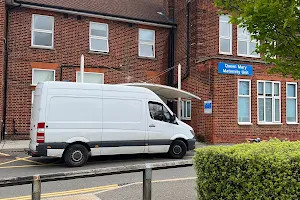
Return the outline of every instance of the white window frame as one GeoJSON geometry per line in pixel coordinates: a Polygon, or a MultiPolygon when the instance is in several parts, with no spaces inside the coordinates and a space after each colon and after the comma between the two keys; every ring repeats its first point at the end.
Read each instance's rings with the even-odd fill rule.
{"type": "MultiPolygon", "coordinates": [[[[103,85],[104,83],[104,73],[92,72],[84,72],[84,74],[97,74],[102,75],[103,79],[103,85]]],[[[76,74],[76,82],[80,81],[78,79],[78,74],[80,74],[80,71],[77,71],[76,74]]]]}
{"type": "Polygon", "coordinates": [[[259,125],[271,125],[282,124],[281,119],[282,121],[281,113],[282,115],[281,108],[281,83],[282,82],[278,81],[259,80],[257,82],[257,121],[259,125]],[[266,122],[266,99],[269,99],[267,98],[272,99],[272,122],[266,122]],[[264,99],[264,121],[259,121],[259,99],[264,99]],[[279,99],[279,121],[275,121],[275,100],[279,99]],[[271,83],[272,85],[272,94],[271,96],[267,96],[265,95],[266,87],[266,83],[271,83]],[[274,84],[277,83],[279,84],[279,96],[274,96],[274,84]],[[259,83],[264,83],[264,95],[260,95],[258,94],[259,90],[259,83]]]}
{"type": "Polygon", "coordinates": [[[247,79],[238,79],[238,92],[237,90],[238,96],[237,94],[238,98],[238,105],[239,103],[239,99],[240,97],[247,98],[245,97],[249,98],[249,117],[250,121],[248,122],[240,122],[239,119],[239,104],[237,109],[238,117],[237,115],[238,120],[238,124],[241,125],[252,125],[251,118],[252,120],[251,115],[251,80],[247,79]],[[249,82],[249,95],[240,95],[239,92],[240,86],[240,82],[249,82]]]}
{"type": "Polygon", "coordinates": [[[31,46],[34,47],[44,48],[49,49],[53,49],[54,47],[54,17],[52,16],[45,15],[33,14],[32,17],[31,38],[31,46]],[[36,29],[34,27],[34,17],[36,16],[45,16],[53,19],[52,28],[52,30],[36,29]],[[51,46],[37,45],[36,46],[33,42],[34,40],[33,36],[34,38],[34,32],[49,33],[53,34],[52,35],[52,44],[51,46]]]}
{"type": "Polygon", "coordinates": [[[299,124],[298,121],[298,84],[295,82],[286,82],[286,120],[287,124],[299,124]],[[289,99],[295,99],[296,101],[296,121],[294,122],[288,122],[287,117],[287,100],[289,99]],[[295,97],[289,97],[288,94],[288,85],[295,85],[295,97]]]}
{"type": "Polygon", "coordinates": [[[251,55],[252,52],[250,52],[250,42],[254,42],[255,41],[259,46],[259,41],[253,40],[251,40],[251,36],[249,32],[247,30],[238,26],[237,27],[237,54],[238,56],[249,57],[260,58],[260,54],[256,55],[251,55]],[[246,42],[247,48],[247,54],[240,54],[239,51],[239,41],[241,41],[246,42]],[[239,29],[244,29],[247,33],[247,37],[245,40],[244,38],[240,38],[239,33],[239,29]]]}
{"type": "Polygon", "coordinates": [[[184,120],[191,120],[192,112],[192,101],[190,100],[182,100],[181,103],[181,119],[184,120]],[[187,109],[183,109],[186,108],[187,108],[187,103],[190,102],[190,115],[188,118],[187,113],[187,109]]]}
{"type": "Polygon", "coordinates": [[[109,53],[109,44],[108,40],[109,36],[109,29],[108,24],[95,22],[90,22],[89,27],[89,47],[90,51],[99,52],[109,53]],[[91,35],[91,25],[93,24],[97,24],[104,25],[106,26],[107,36],[108,37],[99,36],[91,35]],[[92,39],[95,39],[106,40],[107,46],[107,51],[98,50],[96,49],[92,49],[92,44],[91,46],[92,42],[91,43],[92,39]]]}
{"type": "Polygon", "coordinates": [[[44,69],[36,68],[32,68],[32,84],[30,85],[34,86],[38,85],[33,83],[34,77],[34,71],[50,71],[54,73],[54,80],[52,81],[55,81],[55,70],[49,69],[44,69]]]}
{"type": "Polygon", "coordinates": [[[147,29],[143,29],[139,28],[138,31],[138,56],[140,57],[151,58],[155,58],[156,54],[155,56],[155,41],[156,39],[155,34],[155,30],[147,29]],[[153,36],[154,34],[153,42],[148,42],[140,41],[140,30],[149,31],[153,32],[154,33],[153,36]],[[153,56],[147,56],[141,55],[140,50],[140,46],[141,44],[146,45],[153,46],[153,56]]]}
{"type": "MultiPolygon", "coordinates": [[[[232,55],[232,24],[228,22],[230,21],[226,20],[223,20],[221,16],[219,18],[219,53],[222,54],[228,55],[232,55]],[[229,37],[223,36],[221,36],[221,23],[225,23],[229,24],[230,28],[230,35],[229,37]],[[221,49],[221,39],[226,39],[228,40],[229,38],[230,42],[230,52],[222,52],[221,49]]],[[[230,16],[226,15],[224,16],[228,16],[228,17],[230,16]]]]}

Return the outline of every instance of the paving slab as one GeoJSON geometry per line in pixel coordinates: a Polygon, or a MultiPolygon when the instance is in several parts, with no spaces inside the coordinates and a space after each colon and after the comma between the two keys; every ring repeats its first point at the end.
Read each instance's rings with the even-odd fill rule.
{"type": "MultiPolygon", "coordinates": [[[[196,189],[195,180],[181,180],[183,181],[162,182],[152,183],[152,200],[196,200],[196,189]]],[[[95,194],[102,200],[140,200],[144,198],[142,198],[143,184],[135,184],[126,186],[116,189],[105,191],[95,194]]]]}

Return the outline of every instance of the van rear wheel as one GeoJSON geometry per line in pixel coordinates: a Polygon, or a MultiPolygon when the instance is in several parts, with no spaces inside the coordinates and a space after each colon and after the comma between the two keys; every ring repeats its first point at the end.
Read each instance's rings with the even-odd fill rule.
{"type": "Polygon", "coordinates": [[[187,150],[187,146],[186,145],[183,141],[179,140],[175,140],[171,145],[168,153],[171,158],[179,159],[183,158],[186,154],[187,150]]]}
{"type": "Polygon", "coordinates": [[[74,167],[78,167],[82,166],[87,162],[88,158],[88,150],[82,145],[78,144],[74,144],[67,149],[64,154],[64,160],[67,166],[74,167]]]}

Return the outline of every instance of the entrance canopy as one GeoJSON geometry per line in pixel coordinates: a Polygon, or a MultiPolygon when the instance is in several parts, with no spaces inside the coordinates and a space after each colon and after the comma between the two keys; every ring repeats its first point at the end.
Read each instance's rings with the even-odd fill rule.
{"type": "Polygon", "coordinates": [[[187,99],[191,99],[195,98],[196,99],[201,100],[201,98],[197,96],[186,91],[182,90],[172,87],[164,85],[147,83],[129,83],[125,84],[122,85],[142,87],[150,89],[152,91],[157,94],[157,95],[169,100],[174,100],[180,98],[187,99]]]}

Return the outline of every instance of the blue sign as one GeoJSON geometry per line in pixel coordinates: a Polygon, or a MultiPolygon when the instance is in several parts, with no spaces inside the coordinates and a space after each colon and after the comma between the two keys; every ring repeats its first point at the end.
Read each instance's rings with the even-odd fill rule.
{"type": "Polygon", "coordinates": [[[218,64],[218,73],[221,74],[230,74],[239,75],[252,76],[253,72],[253,67],[252,65],[236,64],[232,64],[220,62],[218,64]]]}
{"type": "Polygon", "coordinates": [[[212,112],[212,101],[210,100],[206,101],[204,101],[204,113],[209,114],[213,113],[212,112]]]}

